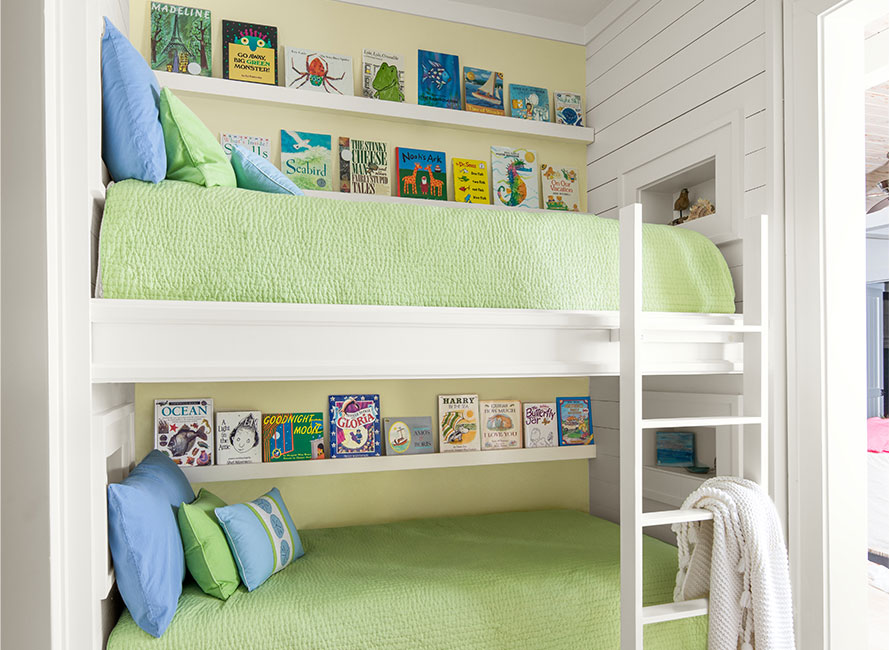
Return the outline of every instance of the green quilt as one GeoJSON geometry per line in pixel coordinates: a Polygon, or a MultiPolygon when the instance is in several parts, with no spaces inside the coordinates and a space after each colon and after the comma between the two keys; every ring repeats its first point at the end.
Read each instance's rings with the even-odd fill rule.
{"type": "MultiPolygon", "coordinates": [[[[578,213],[469,209],[428,205],[364,202],[270,194],[232,188],[206,187],[169,180],[154,185],[130,179],[109,187],[101,231],[100,262],[103,298],[138,299],[581,310],[618,310],[618,222],[578,213]]],[[[644,309],[655,311],[734,312],[734,287],[724,257],[708,239],[690,230],[652,225],[644,228],[644,309]]]]}
{"type": "MultiPolygon", "coordinates": [[[[202,593],[193,583],[186,585],[172,624],[159,640],[139,630],[126,610],[110,635],[107,650],[359,650],[593,649],[613,650],[619,647],[619,527],[596,517],[573,511],[541,511],[412,521],[392,524],[300,531],[306,554],[250,594],[243,585],[225,602],[202,593]]],[[[652,538],[644,537],[644,603],[670,602],[677,568],[677,549],[652,538]]],[[[701,617],[647,626],[644,637],[646,650],[705,650],[707,617],[701,617]]]]}

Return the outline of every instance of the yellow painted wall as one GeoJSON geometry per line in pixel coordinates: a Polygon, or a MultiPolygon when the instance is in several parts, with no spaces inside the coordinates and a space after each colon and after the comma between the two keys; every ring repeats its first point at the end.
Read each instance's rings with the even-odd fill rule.
{"type": "MultiPolygon", "coordinates": [[[[357,94],[360,94],[360,64],[363,47],[403,54],[406,66],[406,102],[417,103],[417,48],[457,54],[461,64],[501,71],[505,76],[505,93],[509,83],[522,83],[547,88],[551,93],[555,90],[585,93],[585,52],[580,46],[327,0],[266,0],[257,3],[240,0],[198,0],[183,3],[212,10],[213,21],[212,52],[214,77],[222,77],[221,22],[223,18],[278,26],[279,46],[301,47],[352,56],[357,94]]],[[[414,125],[276,105],[178,93],[217,136],[220,131],[269,137],[272,144],[272,162],[280,164],[280,128],[298,130],[364,139],[384,140],[395,146],[424,148],[445,151],[447,156],[489,160],[491,145],[533,148],[542,162],[572,166],[583,172],[586,164],[586,146],[582,143],[566,143],[533,136],[501,134],[414,125]]],[[[130,38],[148,59],[150,1],[130,0],[130,38]]],[[[586,174],[579,173],[581,209],[586,210],[586,174]]],[[[453,199],[453,187],[449,162],[449,197],[453,199]]]]}
{"type": "MultiPolygon", "coordinates": [[[[298,527],[311,528],[392,521],[422,517],[553,508],[588,510],[588,460],[567,461],[508,465],[434,469],[244,481],[206,484],[208,489],[230,503],[255,498],[275,485],[280,489],[298,527]]],[[[136,386],[136,459],[141,459],[153,447],[153,401],[158,398],[187,397],[212,397],[216,411],[257,409],[265,413],[296,411],[325,411],[329,394],[354,393],[380,393],[382,415],[436,417],[437,394],[478,393],[482,399],[512,398],[527,401],[552,401],[556,396],[588,394],[587,378],[556,379],[515,379],[336,381],[170,384],[140,384],[136,386]]]]}

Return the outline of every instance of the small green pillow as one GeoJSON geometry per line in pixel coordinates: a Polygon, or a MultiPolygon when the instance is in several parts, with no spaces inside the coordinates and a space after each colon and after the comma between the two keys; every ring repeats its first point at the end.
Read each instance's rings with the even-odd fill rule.
{"type": "Polygon", "coordinates": [[[199,185],[236,187],[236,179],[233,169],[220,144],[199,118],[178,98],[167,88],[163,88],[160,97],[160,119],[163,131],[167,160],[167,169],[166,178],[194,183],[199,185]]]}
{"type": "Polygon", "coordinates": [[[182,503],[178,511],[178,521],[188,570],[204,592],[212,596],[225,600],[234,592],[240,583],[238,571],[224,533],[217,520],[214,509],[226,506],[226,503],[202,487],[196,500],[190,504],[182,503]]]}

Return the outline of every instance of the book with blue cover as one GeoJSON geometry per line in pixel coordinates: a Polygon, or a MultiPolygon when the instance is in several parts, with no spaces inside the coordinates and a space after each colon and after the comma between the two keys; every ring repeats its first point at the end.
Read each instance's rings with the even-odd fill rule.
{"type": "Polygon", "coordinates": [[[510,84],[509,89],[510,95],[511,113],[512,117],[524,119],[549,122],[550,118],[549,93],[547,89],[519,84],[510,84]]]}
{"type": "Polygon", "coordinates": [[[695,434],[690,432],[664,431],[657,431],[656,436],[656,461],[658,466],[691,467],[696,466],[695,447],[695,434]]]}
{"type": "Polygon", "coordinates": [[[592,411],[590,397],[556,397],[558,423],[559,445],[585,445],[593,443],[592,419],[592,411]]]}
{"type": "Polygon", "coordinates": [[[554,91],[554,105],[555,119],[557,123],[575,126],[583,126],[582,99],[580,94],[568,92],[554,91]]]}
{"type": "Polygon", "coordinates": [[[330,425],[330,446],[332,458],[343,458],[381,455],[381,440],[379,395],[329,395],[330,425]]]}
{"type": "Polygon", "coordinates": [[[423,50],[418,50],[418,104],[461,110],[461,87],[459,71],[459,61],[458,56],[423,50]]]}
{"type": "Polygon", "coordinates": [[[447,201],[447,181],[446,158],[444,152],[400,147],[396,147],[397,195],[402,197],[438,200],[447,201]]]}
{"type": "Polygon", "coordinates": [[[503,73],[472,67],[464,66],[465,107],[466,111],[500,115],[504,115],[505,111],[504,102],[503,73]]]}
{"type": "Polygon", "coordinates": [[[334,191],[333,182],[332,139],[330,135],[295,131],[281,130],[281,171],[301,189],[334,191]]]}

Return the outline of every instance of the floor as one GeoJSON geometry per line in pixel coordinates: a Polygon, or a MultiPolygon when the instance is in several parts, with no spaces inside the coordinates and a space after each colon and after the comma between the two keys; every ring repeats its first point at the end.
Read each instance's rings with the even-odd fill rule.
{"type": "Polygon", "coordinates": [[[869,586],[868,604],[869,608],[869,641],[868,650],[890,650],[890,595],[874,587],[869,586]]]}

